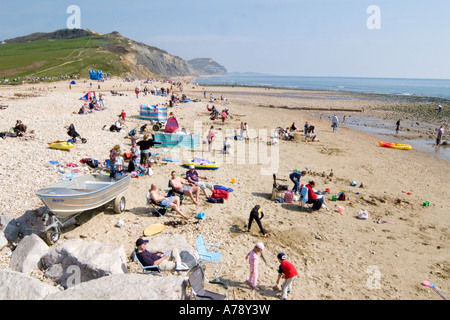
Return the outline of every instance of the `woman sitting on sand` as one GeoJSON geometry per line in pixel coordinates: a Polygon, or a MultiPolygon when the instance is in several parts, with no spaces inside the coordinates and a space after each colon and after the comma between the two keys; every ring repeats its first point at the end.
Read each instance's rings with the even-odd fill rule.
{"type": "Polygon", "coordinates": [[[23,124],[24,123],[20,120],[17,120],[14,128],[14,132],[19,136],[21,136],[25,134],[27,130],[27,126],[23,124]]]}

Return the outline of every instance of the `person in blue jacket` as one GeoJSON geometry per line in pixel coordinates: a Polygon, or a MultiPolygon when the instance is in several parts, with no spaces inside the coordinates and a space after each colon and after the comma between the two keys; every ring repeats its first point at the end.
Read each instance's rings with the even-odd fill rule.
{"type": "Polygon", "coordinates": [[[289,176],[290,179],[294,184],[292,191],[294,191],[294,193],[299,193],[300,178],[307,173],[305,172],[307,171],[301,171],[301,172],[297,169],[295,169],[289,176]]]}

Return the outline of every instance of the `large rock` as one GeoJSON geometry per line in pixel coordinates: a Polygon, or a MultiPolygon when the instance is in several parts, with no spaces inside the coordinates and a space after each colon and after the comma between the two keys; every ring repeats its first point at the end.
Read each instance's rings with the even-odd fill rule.
{"type": "Polygon", "coordinates": [[[19,234],[19,230],[20,230],[17,224],[17,221],[11,216],[7,214],[4,214],[0,216],[0,226],[4,233],[4,235],[9,242],[15,242],[18,240],[19,234]]]}
{"type": "Polygon", "coordinates": [[[19,243],[16,248],[12,253],[10,262],[9,266],[11,270],[17,271],[22,273],[29,274],[31,271],[40,269],[40,261],[43,256],[49,251],[49,247],[41,238],[34,234],[24,237],[19,243]]]}
{"type": "Polygon", "coordinates": [[[172,275],[165,277],[137,274],[125,274],[121,275],[114,275],[88,281],[69,288],[65,291],[49,295],[44,299],[49,300],[179,300],[184,297],[183,293],[184,291],[183,286],[184,276],[176,276],[172,275]]]}
{"type": "Polygon", "coordinates": [[[197,263],[197,257],[198,255],[196,251],[186,240],[184,236],[177,234],[159,234],[154,236],[146,238],[149,242],[147,245],[147,250],[162,250],[160,251],[170,250],[173,248],[178,248],[180,252],[181,261],[185,263],[192,269],[197,263]]]}
{"type": "Polygon", "coordinates": [[[8,241],[5,236],[3,231],[1,229],[0,231],[0,251],[5,247],[8,245],[8,241]]]}
{"type": "Polygon", "coordinates": [[[96,242],[86,242],[80,239],[72,239],[58,246],[51,250],[41,258],[42,267],[47,277],[60,284],[66,288],[87,281],[107,276],[127,273],[126,260],[126,255],[122,245],[111,244],[96,242]]]}
{"type": "Polygon", "coordinates": [[[50,294],[60,292],[58,288],[44,283],[34,278],[19,272],[8,270],[0,270],[0,300],[40,300],[50,294]]]}

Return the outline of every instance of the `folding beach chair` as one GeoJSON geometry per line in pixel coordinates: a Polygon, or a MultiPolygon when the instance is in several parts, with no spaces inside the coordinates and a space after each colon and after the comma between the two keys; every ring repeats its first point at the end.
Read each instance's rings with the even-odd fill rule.
{"type": "Polygon", "coordinates": [[[143,273],[150,275],[155,275],[155,274],[163,276],[163,275],[159,267],[160,266],[144,266],[140,261],[137,256],[137,248],[134,249],[132,256],[133,260],[139,264],[142,269],[143,273]]]}
{"type": "Polygon", "coordinates": [[[217,283],[221,283],[218,278],[220,273],[222,269],[222,260],[221,262],[222,255],[219,251],[219,246],[217,245],[205,243],[202,235],[199,235],[195,242],[197,253],[198,251],[199,258],[198,263],[211,263],[212,268],[215,279],[208,282],[217,283]],[[216,251],[209,251],[206,246],[215,248],[216,251]],[[218,269],[216,269],[215,265],[218,265],[218,269]]]}
{"type": "Polygon", "coordinates": [[[170,179],[169,181],[168,186],[170,188],[168,192],[167,196],[172,196],[174,195],[179,196],[180,200],[180,205],[182,205],[183,200],[185,197],[185,196],[184,192],[180,192],[176,190],[174,190],[170,183],[170,179]]]}
{"type": "Polygon", "coordinates": [[[299,202],[300,200],[300,205],[302,208],[306,206],[309,208],[313,207],[311,203],[308,203],[308,189],[306,186],[302,186],[300,189],[300,195],[299,202]]]}
{"type": "Polygon", "coordinates": [[[167,211],[168,207],[157,204],[153,199],[152,200],[148,191],[146,195],[147,201],[147,205],[151,206],[154,210],[156,212],[153,214],[159,217],[165,215],[167,211]]]}
{"type": "Polygon", "coordinates": [[[191,288],[191,291],[194,296],[195,300],[225,300],[228,296],[215,292],[209,291],[204,288],[204,284],[205,276],[202,267],[198,265],[190,275],[188,279],[188,282],[191,288]]]}

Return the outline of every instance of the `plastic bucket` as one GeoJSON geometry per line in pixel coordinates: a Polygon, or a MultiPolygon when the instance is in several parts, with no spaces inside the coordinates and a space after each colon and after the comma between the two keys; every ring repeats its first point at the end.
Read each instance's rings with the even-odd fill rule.
{"type": "Polygon", "coordinates": [[[196,217],[197,218],[203,220],[205,217],[205,213],[203,212],[199,213],[198,213],[196,217]]]}
{"type": "Polygon", "coordinates": [[[342,214],[344,212],[345,208],[343,206],[339,206],[338,208],[338,212],[342,214]]]}
{"type": "Polygon", "coordinates": [[[337,201],[337,196],[335,195],[332,196],[332,201],[337,201]]]}

